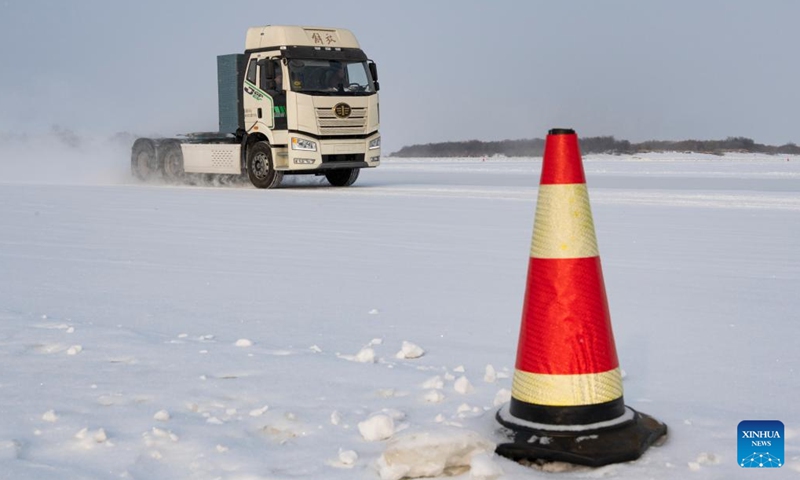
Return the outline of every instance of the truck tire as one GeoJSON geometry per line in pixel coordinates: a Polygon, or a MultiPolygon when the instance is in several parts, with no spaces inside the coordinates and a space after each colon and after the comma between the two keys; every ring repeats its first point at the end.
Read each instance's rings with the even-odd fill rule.
{"type": "Polygon", "coordinates": [[[154,141],[146,138],[139,138],[133,143],[131,158],[131,169],[133,176],[142,181],[146,181],[151,179],[157,177],[160,169],[154,141]]]}
{"type": "Polygon", "coordinates": [[[159,162],[163,167],[164,179],[169,182],[178,183],[182,182],[185,177],[183,158],[180,142],[173,140],[168,140],[161,145],[158,152],[160,157],[159,162]]]}
{"type": "Polygon", "coordinates": [[[271,150],[268,143],[263,141],[259,141],[250,146],[247,153],[247,170],[248,176],[252,184],[258,188],[274,188],[279,185],[283,177],[283,172],[275,170],[271,154],[271,150]]]}
{"type": "Polygon", "coordinates": [[[349,169],[335,170],[325,174],[328,181],[332,186],[343,187],[352,185],[357,179],[359,175],[360,169],[356,168],[349,169]]]}

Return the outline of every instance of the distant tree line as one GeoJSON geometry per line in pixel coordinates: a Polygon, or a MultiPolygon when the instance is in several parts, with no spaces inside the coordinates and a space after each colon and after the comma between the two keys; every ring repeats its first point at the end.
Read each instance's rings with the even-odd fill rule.
{"type": "MultiPolygon", "coordinates": [[[[757,143],[747,137],[729,137],[724,140],[698,140],[660,141],[652,140],[639,143],[633,143],[626,140],[618,140],[612,136],[580,137],[580,149],[583,154],[630,154],[668,151],[702,153],[721,155],[727,152],[742,152],[776,154],[800,154],[800,147],[792,143],[779,146],[772,146],[757,143]]],[[[495,141],[487,142],[476,140],[453,142],[445,142],[406,146],[391,155],[397,157],[486,157],[496,155],[510,157],[531,157],[542,156],[545,143],[543,138],[495,141]]]]}

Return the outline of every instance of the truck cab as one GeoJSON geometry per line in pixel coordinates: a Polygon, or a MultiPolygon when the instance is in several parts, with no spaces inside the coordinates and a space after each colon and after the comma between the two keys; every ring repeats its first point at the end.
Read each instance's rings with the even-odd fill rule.
{"type": "Polygon", "coordinates": [[[219,113],[219,132],[208,134],[189,134],[183,139],[139,139],[134,145],[131,164],[134,174],[141,177],[160,170],[167,179],[193,173],[245,173],[257,188],[277,187],[285,174],[307,174],[324,175],[333,186],[349,186],[357,179],[360,169],[377,167],[380,163],[381,140],[379,130],[379,88],[377,68],[361,49],[354,35],[347,29],[295,26],[265,26],[248,28],[244,54],[221,55],[217,58],[219,113]]]}

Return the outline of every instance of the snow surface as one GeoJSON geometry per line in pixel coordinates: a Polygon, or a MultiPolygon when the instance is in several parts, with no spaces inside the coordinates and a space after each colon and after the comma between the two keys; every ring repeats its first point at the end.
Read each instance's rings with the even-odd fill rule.
{"type": "Polygon", "coordinates": [[[664,154],[586,157],[585,166],[624,383],[626,403],[667,423],[670,438],[637,461],[594,469],[552,465],[542,471],[492,455],[492,446],[501,440],[494,415],[510,393],[541,159],[386,159],[380,168],[363,172],[355,187],[326,189],[317,178],[291,179],[292,187],[263,192],[241,183],[206,186],[138,185],[129,178],[126,152],[113,146],[86,145],[56,157],[46,145],[0,152],[0,478],[263,479],[379,479],[382,458],[407,458],[394,474],[424,457],[460,479],[595,478],[758,478],[758,473],[737,466],[736,425],[745,419],[777,419],[786,423],[786,466],[769,472],[774,479],[800,477],[800,254],[800,158],[745,155],[664,154]],[[465,438],[478,447],[465,452],[465,438]]]}

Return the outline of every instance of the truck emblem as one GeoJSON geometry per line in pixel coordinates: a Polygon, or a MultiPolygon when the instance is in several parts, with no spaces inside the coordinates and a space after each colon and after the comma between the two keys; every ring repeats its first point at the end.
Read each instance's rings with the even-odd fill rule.
{"type": "Polygon", "coordinates": [[[333,108],[335,115],[340,118],[346,118],[350,116],[351,112],[351,108],[348,104],[344,103],[337,103],[333,108]]]}

